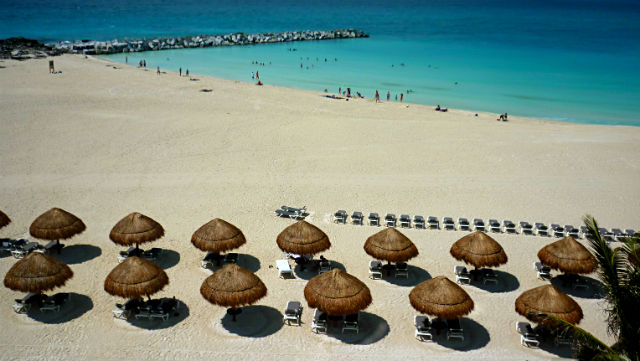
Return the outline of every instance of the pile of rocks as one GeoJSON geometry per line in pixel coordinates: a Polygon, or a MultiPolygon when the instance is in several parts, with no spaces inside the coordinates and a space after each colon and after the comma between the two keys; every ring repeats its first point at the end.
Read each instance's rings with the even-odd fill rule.
{"type": "Polygon", "coordinates": [[[59,55],[59,50],[47,47],[43,44],[35,40],[18,37],[13,37],[15,38],[0,39],[0,58],[8,59],[8,58],[20,60],[24,60],[34,58],[42,58],[51,55],[59,55]]]}

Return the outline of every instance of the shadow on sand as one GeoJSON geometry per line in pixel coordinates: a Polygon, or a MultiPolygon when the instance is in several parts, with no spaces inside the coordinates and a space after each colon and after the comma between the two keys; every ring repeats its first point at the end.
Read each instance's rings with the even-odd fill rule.
{"type": "Polygon", "coordinates": [[[230,333],[245,337],[262,338],[274,334],[282,328],[283,324],[283,314],[275,308],[262,305],[255,305],[241,308],[242,312],[236,316],[236,321],[232,321],[232,316],[226,313],[221,322],[222,327],[230,333]]]}
{"type": "Polygon", "coordinates": [[[76,293],[69,293],[69,300],[63,305],[61,307],[60,311],[56,312],[52,312],[48,311],[42,312],[37,308],[32,308],[27,315],[33,320],[48,324],[60,324],[65,323],[80,317],[93,308],[93,302],[88,296],[76,293]]]}
{"type": "Polygon", "coordinates": [[[161,254],[155,262],[164,269],[167,269],[175,266],[179,263],[180,259],[180,254],[176,251],[168,249],[163,249],[161,254]]]}
{"type": "Polygon", "coordinates": [[[390,328],[386,320],[375,314],[367,312],[359,312],[359,332],[346,331],[346,333],[342,333],[342,326],[341,322],[337,322],[337,327],[333,327],[333,322],[329,320],[328,323],[328,327],[326,336],[334,338],[346,344],[361,345],[367,345],[375,343],[381,340],[389,334],[390,328]]]}
{"type": "Polygon", "coordinates": [[[100,256],[102,252],[100,248],[96,246],[87,244],[75,244],[63,247],[59,255],[55,250],[50,254],[65,263],[69,265],[84,263],[100,256]]]}
{"type": "Polygon", "coordinates": [[[493,293],[497,293],[510,292],[516,290],[520,287],[520,283],[516,277],[510,273],[498,270],[494,270],[494,272],[497,276],[498,282],[496,283],[490,283],[484,284],[481,279],[476,280],[472,279],[471,285],[477,288],[493,293]]]}
{"type": "MultiPolygon", "coordinates": [[[[238,254],[238,258],[237,265],[246,269],[254,273],[258,271],[261,267],[261,263],[259,259],[249,254],[238,254]]],[[[212,273],[222,268],[227,264],[222,262],[218,265],[214,265],[208,268],[212,273]]]]}
{"type": "MultiPolygon", "coordinates": [[[[300,264],[295,264],[295,262],[291,260],[295,265],[293,270],[296,277],[305,280],[309,280],[314,277],[318,275],[318,266],[314,263],[306,264],[302,272],[300,264]]],[[[332,269],[338,268],[346,273],[346,267],[341,263],[334,260],[330,260],[331,262],[332,269]]]]}
{"type": "Polygon", "coordinates": [[[130,324],[136,327],[145,329],[150,330],[156,330],[169,328],[181,322],[188,317],[190,313],[189,308],[186,304],[179,300],[179,306],[175,313],[171,314],[168,320],[154,319],[145,319],[147,318],[136,319],[133,315],[126,321],[130,324]]]}
{"type": "Polygon", "coordinates": [[[583,280],[587,287],[574,288],[574,284],[571,280],[571,278],[564,275],[558,275],[550,280],[551,284],[560,290],[571,296],[580,298],[591,299],[598,299],[603,298],[604,291],[602,282],[593,278],[581,275],[577,277],[583,280]]]}
{"type": "Polygon", "coordinates": [[[383,280],[389,283],[400,286],[411,287],[415,286],[422,282],[432,278],[429,272],[419,267],[411,265],[407,265],[409,278],[396,278],[393,271],[388,275],[383,270],[383,280]]]}
{"type": "Polygon", "coordinates": [[[464,331],[464,340],[456,339],[447,340],[447,334],[446,329],[433,329],[433,341],[438,344],[445,347],[459,351],[469,351],[481,348],[487,345],[490,340],[490,336],[486,328],[472,319],[464,317],[459,320],[464,331]]]}

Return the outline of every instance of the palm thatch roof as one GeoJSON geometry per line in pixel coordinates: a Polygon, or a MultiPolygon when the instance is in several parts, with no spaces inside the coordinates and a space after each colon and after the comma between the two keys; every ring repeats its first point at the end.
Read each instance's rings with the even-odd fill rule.
{"type": "Polygon", "coordinates": [[[206,252],[220,253],[237,248],[246,243],[246,240],[242,232],[235,226],[219,218],[216,218],[205,224],[195,231],[191,239],[192,244],[199,249],[206,252]]]}
{"type": "Polygon", "coordinates": [[[422,313],[436,316],[441,318],[450,319],[458,318],[468,314],[474,309],[474,303],[468,293],[458,285],[444,276],[439,276],[418,284],[410,293],[409,298],[411,305],[417,310],[422,313]]]}
{"type": "Polygon", "coordinates": [[[303,255],[308,254],[315,254],[323,251],[329,249],[331,245],[328,236],[321,230],[317,227],[303,220],[291,225],[284,229],[277,237],[277,244],[282,251],[303,255]]]}
{"type": "Polygon", "coordinates": [[[30,293],[39,293],[62,286],[73,276],[72,270],[64,263],[50,256],[37,252],[33,252],[17,262],[10,268],[5,277],[4,281],[4,285],[12,290],[30,293]]]}
{"type": "Polygon", "coordinates": [[[0,228],[2,228],[9,224],[11,221],[11,220],[5,213],[0,210],[0,228]]]}
{"type": "Polygon", "coordinates": [[[109,236],[111,240],[117,244],[125,246],[137,245],[146,242],[150,242],[160,238],[164,235],[164,229],[159,223],[149,217],[139,213],[134,212],[121,219],[112,229],[109,236]]]}
{"type": "Polygon", "coordinates": [[[205,279],[201,286],[200,291],[201,295],[207,300],[213,304],[221,306],[234,308],[252,304],[267,295],[267,289],[264,283],[255,275],[251,272],[235,264],[229,264],[214,273],[205,279]]]}
{"type": "Polygon", "coordinates": [[[372,301],[372,297],[369,288],[362,282],[355,277],[339,269],[335,269],[318,275],[311,279],[306,285],[304,291],[304,295],[310,308],[316,308],[332,316],[342,316],[356,313],[368,307],[372,301]]]}
{"type": "Polygon", "coordinates": [[[455,258],[478,268],[485,267],[494,267],[507,263],[507,256],[500,244],[491,237],[480,231],[476,231],[461,238],[453,244],[450,250],[450,254],[455,258]]]}
{"type": "Polygon", "coordinates": [[[366,241],[364,247],[365,252],[376,259],[399,263],[405,262],[410,259],[417,256],[419,253],[413,242],[407,237],[395,228],[389,227],[369,237],[366,241]]]}
{"type": "Polygon", "coordinates": [[[83,232],[86,228],[85,224],[76,216],[60,208],[53,208],[44,213],[34,220],[29,229],[30,234],[34,237],[49,240],[58,240],[70,238],[77,234],[83,232]]]}
{"type": "Polygon", "coordinates": [[[538,258],[546,265],[552,268],[566,273],[577,274],[587,274],[596,270],[597,266],[597,262],[594,256],[587,248],[570,236],[569,236],[545,246],[538,253],[538,258]]]}
{"type": "Polygon", "coordinates": [[[538,322],[535,316],[529,314],[532,313],[543,313],[551,315],[573,324],[577,324],[583,317],[583,313],[577,302],[563,292],[559,290],[553,285],[547,284],[523,292],[515,301],[515,308],[517,312],[534,322],[538,322]]]}
{"type": "Polygon", "coordinates": [[[168,276],[161,267],[151,261],[134,256],[126,259],[111,271],[105,280],[104,285],[105,291],[112,295],[119,296],[125,298],[137,298],[143,296],[149,296],[163,289],[169,282],[168,276]]]}

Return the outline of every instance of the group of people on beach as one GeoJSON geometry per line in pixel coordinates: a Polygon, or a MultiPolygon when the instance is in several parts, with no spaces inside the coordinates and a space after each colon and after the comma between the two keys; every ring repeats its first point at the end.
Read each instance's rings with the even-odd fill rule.
{"type": "Polygon", "coordinates": [[[497,121],[508,121],[508,114],[506,113],[499,115],[499,118],[497,118],[497,121]]]}
{"type": "MultiPolygon", "coordinates": [[[[376,103],[380,102],[380,98],[378,90],[376,90],[375,95],[375,97],[376,103]]],[[[391,95],[389,91],[387,91],[386,97],[387,101],[390,101],[391,95]]],[[[405,93],[400,93],[400,102],[403,102],[404,94],[405,93]]],[[[396,93],[395,98],[395,100],[398,101],[398,96],[396,93]]],[[[410,90],[407,90],[407,94],[409,91],[410,90]]]]}

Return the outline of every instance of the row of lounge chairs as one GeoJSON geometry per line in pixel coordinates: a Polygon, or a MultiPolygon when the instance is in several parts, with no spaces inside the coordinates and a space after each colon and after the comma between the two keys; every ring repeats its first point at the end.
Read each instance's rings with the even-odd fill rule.
{"type": "Polygon", "coordinates": [[[70,299],[70,293],[58,293],[52,296],[48,296],[44,294],[29,293],[23,299],[15,299],[15,303],[13,306],[13,310],[17,313],[27,313],[33,308],[38,308],[42,312],[48,311],[59,312],[62,306],[70,299]]]}
{"type": "Polygon", "coordinates": [[[284,205],[274,211],[274,214],[279,217],[289,218],[295,220],[299,220],[304,219],[307,215],[307,211],[306,206],[300,208],[285,206],[284,205]]]}
{"type": "Polygon", "coordinates": [[[29,241],[23,238],[15,239],[4,238],[0,240],[0,252],[7,252],[12,254],[14,258],[21,259],[32,252],[50,253],[54,250],[60,250],[64,245],[52,240],[44,246],[37,242],[29,241]]]}
{"type": "Polygon", "coordinates": [[[239,259],[239,253],[229,253],[222,255],[218,253],[209,252],[201,261],[201,267],[207,269],[211,269],[222,264],[237,264],[239,259]]]}
{"type": "Polygon", "coordinates": [[[402,263],[383,265],[381,261],[376,260],[372,260],[369,264],[369,278],[374,279],[383,279],[383,272],[386,268],[389,273],[394,272],[395,278],[408,278],[408,266],[406,263],[402,263]]]}
{"type": "Polygon", "coordinates": [[[145,302],[142,298],[135,299],[131,299],[123,304],[116,303],[116,307],[112,312],[114,317],[117,318],[126,320],[132,317],[136,319],[146,318],[147,319],[154,319],[158,318],[164,321],[168,320],[172,314],[179,310],[180,302],[174,298],[153,299],[145,302]]]}
{"type": "MultiPolygon", "coordinates": [[[[413,220],[409,214],[403,214],[398,218],[395,214],[387,213],[382,221],[378,213],[370,213],[367,218],[369,225],[374,226],[384,225],[390,227],[412,228],[412,225],[418,229],[441,229],[468,231],[477,230],[485,232],[507,233],[518,234],[517,225],[509,220],[503,220],[502,223],[495,219],[489,219],[486,225],[483,219],[475,218],[471,224],[467,218],[457,218],[457,225],[452,217],[442,217],[442,224],[439,218],[430,215],[427,219],[419,215],[414,215],[413,220]]],[[[552,224],[548,226],[541,222],[537,222],[533,225],[525,221],[519,221],[520,233],[527,235],[552,236],[560,237],[569,236],[576,238],[588,236],[587,228],[583,225],[579,229],[569,225],[552,224]]],[[[637,232],[632,229],[626,229],[623,233],[622,229],[615,228],[610,231],[605,228],[599,228],[600,233],[605,239],[618,241],[622,238],[634,236],[637,232]]],[[[337,210],[333,216],[333,222],[346,224],[349,216],[345,210],[337,210]]],[[[364,216],[362,212],[354,211],[351,216],[352,224],[364,225],[364,216]]]]}
{"type": "MultiPolygon", "coordinates": [[[[545,333],[545,329],[541,326],[537,326],[536,328],[532,328],[530,322],[516,322],[515,325],[516,330],[520,335],[521,345],[528,347],[539,347],[541,340],[542,336],[541,334],[545,333]]],[[[563,345],[571,345],[573,342],[572,338],[567,336],[561,333],[554,336],[554,343],[556,346],[563,345]]]]}
{"type": "Polygon", "coordinates": [[[162,248],[153,248],[149,250],[145,251],[139,248],[130,247],[125,251],[120,251],[118,258],[118,262],[121,263],[126,259],[130,257],[135,256],[147,259],[152,261],[156,261],[160,257],[163,252],[162,248]]]}
{"type": "MultiPolygon", "coordinates": [[[[433,340],[433,325],[427,316],[419,315],[414,316],[415,336],[418,339],[422,341],[427,340],[433,340]]],[[[448,340],[455,339],[459,340],[464,341],[464,332],[459,319],[454,319],[450,320],[439,321],[445,323],[447,331],[446,336],[448,340]]]]}
{"type": "MultiPolygon", "coordinates": [[[[336,323],[342,320],[342,328],[341,332],[344,333],[347,331],[352,332],[359,333],[359,313],[357,313],[339,317],[331,316],[331,320],[336,323]]],[[[312,331],[319,333],[327,333],[329,317],[327,314],[315,308],[312,324],[312,331]]]]}
{"type": "Polygon", "coordinates": [[[481,280],[483,284],[491,283],[496,285],[498,282],[498,277],[496,273],[491,269],[486,268],[474,270],[473,269],[470,273],[465,266],[455,266],[454,271],[456,278],[456,282],[460,284],[471,284],[473,280],[481,280]]]}
{"type": "MultiPolygon", "coordinates": [[[[333,265],[330,260],[324,259],[314,260],[312,256],[302,256],[294,254],[285,253],[285,257],[294,259],[298,264],[310,266],[310,269],[317,270],[319,274],[329,271],[333,269],[333,265]]],[[[293,272],[288,259],[280,259],[276,261],[276,265],[280,278],[294,278],[293,272]]]]}

